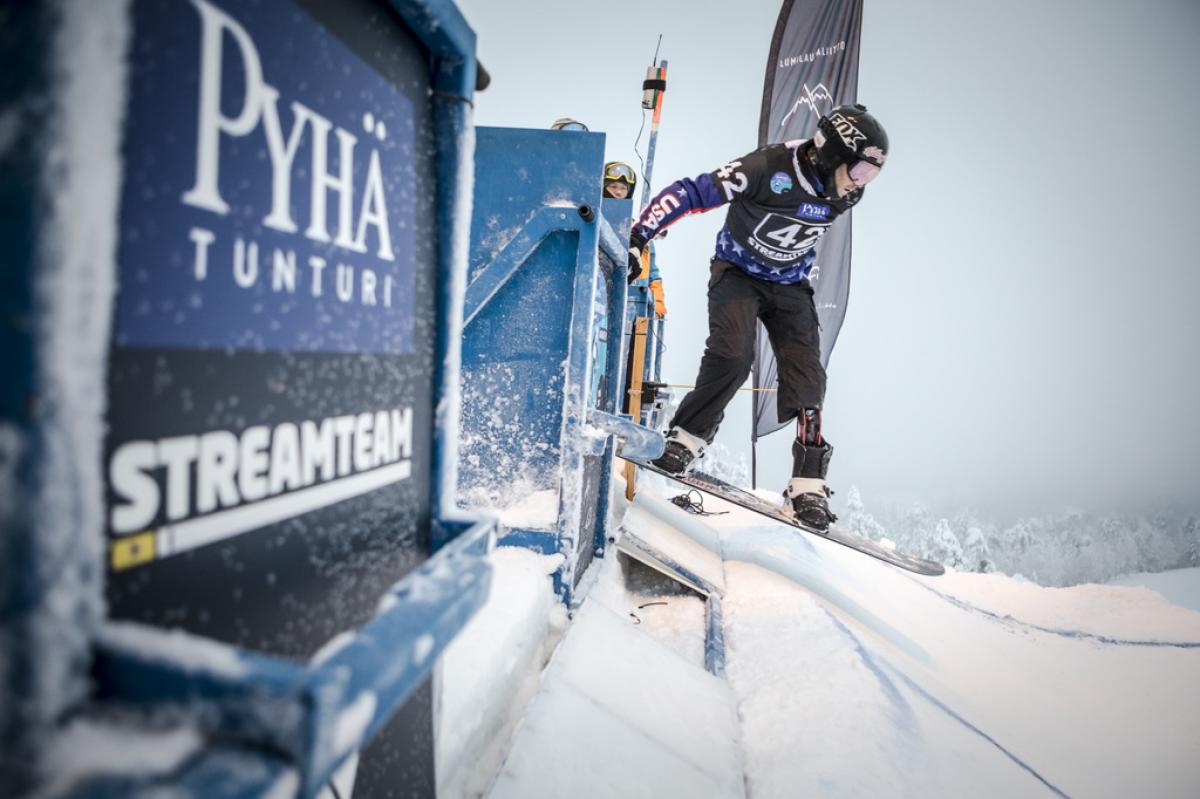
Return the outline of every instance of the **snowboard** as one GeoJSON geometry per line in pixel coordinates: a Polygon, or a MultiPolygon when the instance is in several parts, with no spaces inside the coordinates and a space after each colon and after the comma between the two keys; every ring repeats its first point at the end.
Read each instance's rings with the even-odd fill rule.
{"type": "Polygon", "coordinates": [[[782,507],[775,505],[748,491],[707,474],[693,470],[682,474],[671,474],[647,462],[632,460],[640,467],[682,484],[701,491],[805,532],[837,543],[911,572],[928,576],[939,576],[945,572],[942,564],[902,553],[885,547],[878,543],[845,530],[834,525],[824,532],[809,527],[801,523],[782,507]]]}

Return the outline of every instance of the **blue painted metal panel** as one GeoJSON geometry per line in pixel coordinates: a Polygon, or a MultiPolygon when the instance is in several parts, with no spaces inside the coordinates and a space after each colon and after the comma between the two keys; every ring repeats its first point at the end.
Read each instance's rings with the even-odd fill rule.
{"type": "Polygon", "coordinates": [[[719,588],[694,571],[683,564],[663,550],[652,545],[626,530],[624,541],[628,546],[649,558],[648,562],[656,564],[656,568],[672,576],[681,583],[708,597],[715,595],[719,596],[721,592],[719,588]]]}
{"type": "Polygon", "coordinates": [[[556,232],[546,237],[524,261],[524,267],[508,281],[504,291],[495,296],[486,313],[477,313],[466,330],[463,346],[463,413],[461,480],[465,488],[493,490],[520,480],[537,489],[557,488],[560,458],[565,375],[563,365],[567,355],[572,309],[569,299],[572,273],[561,264],[573,262],[579,239],[567,232],[556,232]]]}
{"type": "Polygon", "coordinates": [[[589,169],[564,170],[565,165],[596,164],[594,175],[601,175],[604,139],[599,134],[482,128],[477,130],[477,170],[466,310],[468,321],[463,342],[463,422],[460,484],[477,497],[498,496],[518,482],[537,490],[560,489],[564,457],[563,426],[568,414],[568,383],[586,372],[586,359],[569,360],[572,328],[585,306],[590,321],[591,297],[584,306],[577,305],[577,275],[581,270],[594,287],[595,248],[580,239],[596,225],[583,220],[577,208],[595,205],[599,198],[599,179],[591,181],[589,169]]]}
{"type": "MultiPolygon", "coordinates": [[[[624,294],[623,314],[624,318],[619,328],[622,332],[622,350],[627,355],[632,342],[632,320],[638,317],[650,318],[642,381],[659,381],[661,374],[663,348],[664,320],[655,317],[654,298],[648,287],[648,281],[641,280],[628,287],[624,294]]],[[[628,241],[631,230],[631,220],[628,215],[632,209],[632,200],[610,200],[604,200],[604,216],[612,222],[615,235],[602,241],[602,249],[608,257],[618,257],[621,276],[626,274],[627,264],[628,241]]],[[[647,427],[658,428],[662,422],[658,417],[657,410],[643,403],[641,417],[636,422],[647,427]]],[[[625,397],[621,395],[616,411],[626,408],[625,397]]],[[[620,385],[625,387],[624,370],[629,364],[623,361],[620,367],[623,380],[620,385]]]]}
{"type": "Polygon", "coordinates": [[[559,553],[560,543],[557,531],[551,532],[518,528],[506,528],[504,534],[498,538],[497,544],[500,546],[519,547],[548,555],[559,553]]]}
{"type": "Polygon", "coordinates": [[[609,216],[628,228],[629,203],[598,209],[604,138],[598,134],[552,131],[479,129],[477,140],[478,164],[466,308],[467,324],[463,349],[463,464],[460,482],[469,497],[485,505],[513,497],[513,489],[558,491],[558,515],[552,530],[566,559],[560,577],[566,596],[603,542],[612,448],[587,425],[589,409],[614,409],[621,359],[620,347],[610,346],[624,314],[624,261],[612,258],[622,246],[609,216]]]}
{"type": "Polygon", "coordinates": [[[476,129],[475,203],[471,226],[468,278],[472,281],[544,206],[561,208],[565,213],[585,204],[595,209],[600,200],[602,165],[594,174],[590,167],[597,157],[603,159],[604,135],[597,133],[481,127],[476,129]],[[564,170],[573,164],[578,169],[564,170]]]}
{"type": "MultiPolygon", "coordinates": [[[[603,323],[597,321],[597,329],[603,329],[603,347],[597,346],[592,368],[600,375],[590,404],[599,412],[613,414],[621,412],[625,379],[624,375],[626,356],[623,334],[627,324],[626,314],[628,239],[631,228],[632,201],[607,198],[601,201],[600,247],[599,261],[604,278],[603,291],[603,323]]],[[[599,501],[597,510],[601,523],[596,525],[592,546],[596,555],[603,555],[607,549],[607,522],[612,487],[613,471],[610,467],[615,453],[615,441],[611,436],[606,439],[601,461],[603,465],[598,486],[599,501]]]]}
{"type": "Polygon", "coordinates": [[[199,799],[203,797],[219,797],[223,799],[261,799],[265,797],[297,797],[300,780],[294,766],[284,759],[266,752],[245,749],[226,744],[213,746],[198,755],[179,772],[155,778],[111,777],[92,779],[65,796],[74,799],[161,799],[168,796],[183,799],[199,799]]]}
{"type": "Polygon", "coordinates": [[[588,416],[589,424],[609,435],[615,436],[619,442],[617,449],[618,455],[641,461],[652,460],[661,456],[665,448],[665,439],[662,433],[634,423],[626,417],[619,417],[597,410],[591,410],[588,416]]]}
{"type": "MultiPolygon", "coordinates": [[[[430,54],[432,65],[432,88],[436,95],[465,109],[471,108],[476,87],[477,67],[475,34],[461,14],[453,0],[389,0],[415,35],[419,38],[430,54]]],[[[459,139],[452,140],[440,139],[439,151],[446,155],[453,155],[465,142],[459,139]]],[[[453,198],[458,194],[458,185],[446,186],[446,196],[453,198]]],[[[448,210],[457,211],[458,205],[451,205],[448,210]]],[[[457,218],[460,214],[454,213],[451,218],[457,218]]]]}
{"type": "MultiPolygon", "coordinates": [[[[478,269],[467,289],[464,310],[464,324],[469,325],[498,292],[525,264],[541,244],[552,232],[581,230],[584,224],[578,210],[574,212],[558,205],[540,208],[521,228],[519,233],[505,244],[493,258],[478,269]]],[[[545,291],[554,287],[542,286],[535,290],[545,291]]],[[[555,296],[550,293],[541,296],[555,296]]]]}
{"type": "Polygon", "coordinates": [[[429,227],[419,199],[426,195],[407,189],[429,181],[424,158],[413,156],[429,147],[427,97],[404,86],[403,79],[421,80],[426,66],[399,58],[364,60],[362,48],[387,43],[395,55],[417,45],[406,37],[366,34],[364,25],[343,27],[348,45],[325,26],[320,2],[303,11],[290,2],[230,5],[224,0],[205,0],[192,11],[171,0],[134,0],[133,58],[125,142],[126,170],[115,342],[120,347],[405,354],[413,352],[418,303],[415,286],[419,262],[433,255],[415,239],[429,227]],[[212,94],[211,107],[195,108],[202,91],[212,94]],[[222,34],[234,40],[219,48],[206,42],[222,34]]]}
{"type": "MultiPolygon", "coordinates": [[[[438,331],[437,351],[441,356],[435,364],[435,381],[441,398],[436,411],[433,471],[439,477],[433,488],[433,506],[444,520],[464,516],[457,503],[459,457],[457,436],[448,434],[460,427],[462,328],[471,218],[466,211],[472,201],[471,179],[475,157],[472,101],[476,78],[475,36],[450,0],[429,1],[391,0],[429,49],[433,63],[433,105],[435,129],[439,227],[438,232],[440,277],[437,304],[438,331]]],[[[436,524],[430,543],[435,551],[446,542],[436,524]]]]}
{"type": "Polygon", "coordinates": [[[706,600],[705,665],[707,670],[715,676],[725,678],[726,652],[723,628],[723,616],[720,598],[715,594],[710,594],[706,600]]]}
{"type": "Polygon", "coordinates": [[[604,358],[597,358],[594,369],[603,370],[608,391],[593,405],[604,412],[617,413],[621,411],[626,351],[622,345],[622,333],[626,325],[628,240],[632,224],[631,216],[632,201],[607,198],[602,200],[601,208],[599,260],[604,278],[603,292],[606,345],[604,358]]]}
{"type": "Polygon", "coordinates": [[[434,192],[411,192],[409,187],[436,181],[428,53],[403,25],[362,0],[268,0],[251,6],[222,0],[132,0],[117,262],[117,296],[108,374],[108,432],[105,455],[110,549],[108,597],[111,616],[184,629],[287,657],[307,657],[333,635],[368,618],[379,595],[430,555],[438,250],[434,192]]]}
{"type": "Polygon", "coordinates": [[[564,584],[571,588],[577,583],[595,555],[594,538],[605,519],[598,512],[604,501],[599,492],[601,473],[607,469],[598,456],[588,456],[587,424],[589,376],[595,351],[593,344],[596,332],[593,328],[595,298],[600,282],[600,271],[596,255],[599,243],[599,225],[591,222],[580,231],[572,304],[575,311],[572,318],[563,413],[563,439],[562,488],[560,494],[560,518],[565,552],[569,553],[561,573],[564,584]]]}
{"type": "Polygon", "coordinates": [[[601,205],[601,213],[609,227],[602,232],[601,247],[606,256],[618,266],[618,274],[624,278],[627,270],[629,239],[632,227],[632,217],[633,207],[631,199],[603,198],[601,205]]]}
{"type": "MultiPolygon", "coordinates": [[[[115,203],[116,183],[112,175],[120,128],[115,119],[89,119],[54,96],[55,87],[73,88],[81,98],[120,81],[120,54],[100,63],[113,72],[60,70],[51,54],[62,53],[63,9],[48,3],[6,3],[0,24],[0,108],[5,108],[0,163],[0,391],[0,796],[19,796],[34,786],[40,749],[61,718],[86,697],[90,636],[103,619],[100,523],[104,504],[97,469],[104,402],[102,377],[96,365],[103,362],[108,321],[106,298],[112,292],[111,269],[104,257],[113,240],[111,227],[96,215],[115,203]],[[89,171],[69,158],[84,141],[96,158],[89,171]],[[73,193],[50,190],[65,172],[76,180],[73,193]]],[[[123,21],[119,12],[74,8],[70,20],[120,38],[123,21]]]]}
{"type": "MultiPolygon", "coordinates": [[[[111,625],[99,635],[93,672],[99,687],[96,699],[132,706],[187,708],[209,735],[284,754],[298,772],[301,795],[311,796],[324,785],[345,757],[361,748],[405,704],[450,640],[487,598],[492,571],[483,556],[491,545],[492,525],[480,523],[458,537],[416,571],[403,579],[381,598],[379,613],[335,651],[311,666],[271,657],[200,639],[190,641],[126,623],[111,625]]],[[[94,796],[90,787],[78,795],[94,796]]]]}
{"type": "MultiPolygon", "coordinates": [[[[474,526],[454,507],[456,406],[472,153],[471,101],[476,74],[474,35],[449,0],[395,0],[383,15],[376,0],[267,0],[250,6],[226,0],[83,5],[69,17],[31,3],[5,15],[4,66],[0,105],[27,108],[0,154],[2,329],[6,379],[0,393],[0,492],[28,501],[0,503],[0,794],[15,795],[29,787],[30,769],[13,777],[12,763],[30,765],[52,727],[90,688],[82,669],[94,643],[99,686],[93,698],[151,707],[182,702],[209,706],[216,733],[238,743],[200,754],[182,773],[150,782],[94,783],[91,795],[132,795],[162,787],[203,796],[257,796],[292,779],[311,797],[344,755],[374,737],[428,681],[436,655],[485,599],[490,570],[483,556],[493,533],[492,523],[474,526]],[[275,657],[230,649],[247,668],[236,676],[197,672],[194,663],[149,662],[100,630],[103,526],[118,524],[101,506],[108,461],[125,445],[160,454],[211,432],[231,433],[242,455],[267,452],[268,498],[260,504],[253,478],[216,489],[217,510],[239,511],[236,546],[197,548],[164,562],[164,541],[177,545],[194,509],[198,541],[214,533],[212,507],[201,507],[197,459],[126,463],[142,476],[111,487],[110,509],[159,501],[154,516],[117,531],[109,565],[135,578],[109,580],[115,612],[271,649],[275,657]],[[388,497],[386,487],[296,504],[297,486],[277,471],[288,458],[237,439],[251,429],[277,440],[304,419],[365,418],[356,402],[366,394],[400,396],[379,382],[397,374],[396,356],[418,360],[411,441],[405,472],[415,493],[388,497]],[[304,611],[282,581],[308,567],[350,582],[304,611]],[[71,76],[76,94],[99,84],[122,102],[70,105],[51,93],[50,74],[71,76]],[[366,624],[334,658],[311,668],[299,664],[333,630],[366,624]],[[318,174],[318,142],[327,144],[325,194],[287,188],[287,164],[306,163],[291,176],[299,182],[318,174]],[[253,583],[294,604],[282,617],[249,594],[253,583]],[[240,546],[265,514],[277,528],[257,538],[268,558],[240,546]],[[106,360],[107,298],[120,283],[111,357],[106,360]],[[100,452],[106,376],[112,415],[108,452],[100,452]],[[74,186],[90,206],[75,216],[59,191],[74,186]],[[155,581],[178,592],[173,606],[151,604],[155,581]],[[120,214],[120,252],[115,260],[103,244],[120,214]],[[315,558],[286,550],[318,541],[335,545],[315,558]],[[116,163],[127,167],[106,196],[103,171],[116,163]],[[381,592],[406,571],[381,614],[372,614],[381,592]],[[197,603],[183,595],[199,573],[207,582],[197,603]],[[69,53],[61,45],[92,40],[105,45],[69,53]],[[438,189],[414,195],[400,186],[437,183],[438,189]],[[170,562],[173,575],[133,567],[170,562]],[[71,146],[67,134],[87,135],[89,148],[71,146]],[[231,508],[232,485],[247,505],[231,508]]],[[[347,455],[351,465],[372,461],[366,446],[347,455]]]]}

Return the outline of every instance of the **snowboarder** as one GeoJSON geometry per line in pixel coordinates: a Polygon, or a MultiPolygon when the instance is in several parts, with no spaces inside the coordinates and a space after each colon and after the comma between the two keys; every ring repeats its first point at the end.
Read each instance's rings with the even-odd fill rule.
{"type": "Polygon", "coordinates": [[[825,479],[833,448],[821,434],[821,415],[827,377],[820,361],[819,327],[810,278],[815,259],[815,245],[836,218],[862,200],[865,185],[878,176],[887,156],[888,140],[884,129],[863,105],[839,106],[820,119],[814,138],[769,145],[694,179],[683,178],[660,192],[637,219],[630,237],[629,274],[640,273],[642,253],[648,242],[684,215],[730,204],[711,262],[708,287],[709,335],[694,389],[685,396],[672,420],[664,454],[653,463],[663,471],[682,474],[714,439],[725,407],[752,370],[757,318],[765,325],[779,366],[778,420],[798,419],[792,474],[785,494],[798,521],[823,532],[836,517],[829,511],[825,479]]]}

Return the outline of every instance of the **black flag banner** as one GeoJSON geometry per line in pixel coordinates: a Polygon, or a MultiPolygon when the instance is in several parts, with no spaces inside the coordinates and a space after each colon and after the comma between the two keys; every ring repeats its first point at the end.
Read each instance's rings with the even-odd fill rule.
{"type": "MultiPolygon", "coordinates": [[[[773,36],[766,72],[759,132],[759,146],[810,137],[815,133],[818,118],[838,105],[856,102],[863,0],[784,0],[773,36]]],[[[851,212],[838,219],[818,244],[816,264],[810,276],[821,328],[821,361],[826,366],[844,317],[850,281],[851,212]]],[[[753,371],[754,403],[752,442],[785,426],[776,412],[776,392],[760,390],[777,387],[777,368],[764,326],[759,322],[753,371]]]]}

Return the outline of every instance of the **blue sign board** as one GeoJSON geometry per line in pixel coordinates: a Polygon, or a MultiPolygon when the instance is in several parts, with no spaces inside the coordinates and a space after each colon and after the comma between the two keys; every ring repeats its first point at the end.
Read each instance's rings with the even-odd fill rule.
{"type": "MultiPolygon", "coordinates": [[[[307,659],[332,637],[370,621],[384,592],[430,557],[438,276],[435,155],[428,51],[388,3],[368,0],[133,0],[124,127],[117,296],[108,372],[108,430],[104,455],[109,545],[107,599],[111,617],[171,627],[287,658],[307,659]]],[[[385,795],[399,784],[422,796],[434,790],[429,681],[363,753],[355,795],[385,795]]]]}
{"type": "Polygon", "coordinates": [[[389,6],[367,0],[133,0],[125,114],[116,311],[108,374],[108,433],[104,454],[109,544],[108,601],[112,616],[171,626],[283,656],[307,657],[334,634],[371,618],[379,595],[429,556],[437,286],[434,148],[428,53],[389,6]]]}
{"type": "Polygon", "coordinates": [[[137,0],[133,6],[137,24],[128,112],[116,337],[118,346],[267,351],[407,353],[413,348],[414,270],[417,194],[431,192],[414,167],[417,145],[413,98],[384,77],[304,10],[288,3],[137,0]]]}

